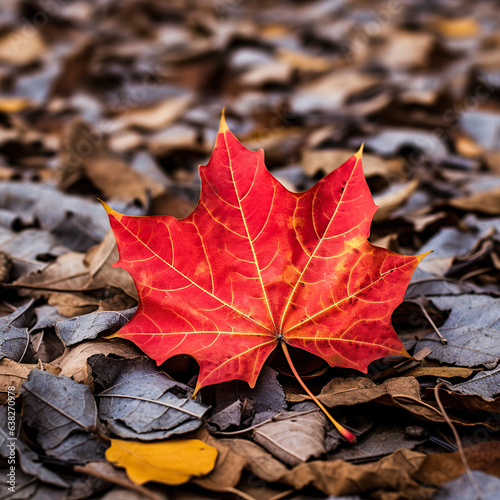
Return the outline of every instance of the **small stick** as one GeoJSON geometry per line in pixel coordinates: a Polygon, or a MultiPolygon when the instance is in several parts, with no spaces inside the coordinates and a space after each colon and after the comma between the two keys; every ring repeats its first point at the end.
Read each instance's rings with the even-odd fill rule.
{"type": "Polygon", "coordinates": [[[457,431],[454,425],[451,420],[447,414],[443,405],[440,399],[439,392],[439,388],[444,384],[441,382],[434,387],[434,395],[441,412],[447,423],[451,429],[455,438],[459,454],[468,477],[476,494],[476,500],[480,500],[482,498],[482,494],[478,484],[470,468],[465,454],[462,445],[461,440],[457,431]]]}
{"type": "Polygon", "coordinates": [[[73,469],[76,473],[91,475],[102,479],[109,482],[123,487],[137,492],[141,494],[145,497],[151,500],[164,500],[164,497],[157,495],[146,488],[140,485],[135,484],[124,477],[123,478],[115,476],[99,470],[94,469],[88,465],[82,466],[74,466],[73,469]]]}
{"type": "Polygon", "coordinates": [[[418,305],[427,320],[433,329],[440,339],[442,344],[445,345],[448,343],[447,339],[443,337],[439,330],[428,313],[425,308],[420,302],[412,300],[408,300],[408,302],[411,302],[418,305]]]}
{"type": "Polygon", "coordinates": [[[288,363],[294,375],[300,384],[306,392],[311,398],[318,406],[332,423],[339,432],[349,443],[353,444],[356,442],[356,438],[351,432],[346,429],[334,419],[322,404],[312,393],[307,387],[299,375],[291,359],[286,343],[282,339],[281,345],[288,363]]]}

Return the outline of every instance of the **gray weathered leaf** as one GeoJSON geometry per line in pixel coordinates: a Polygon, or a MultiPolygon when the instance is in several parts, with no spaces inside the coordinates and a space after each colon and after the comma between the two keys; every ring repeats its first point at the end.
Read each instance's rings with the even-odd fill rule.
{"type": "MultiPolygon", "coordinates": [[[[21,467],[16,470],[15,490],[15,494],[8,490],[9,483],[5,481],[0,481],[0,498],[4,498],[10,500],[65,500],[68,498],[67,493],[68,490],[44,483],[29,475],[24,473],[21,467]]],[[[3,467],[0,471],[1,478],[6,478],[8,469],[3,467]]]]}
{"type": "Polygon", "coordinates": [[[356,446],[344,447],[330,455],[330,459],[340,459],[346,461],[362,462],[374,460],[390,454],[401,448],[412,449],[416,446],[426,441],[426,438],[420,438],[410,437],[406,434],[404,426],[392,424],[383,424],[377,426],[360,439],[356,446]]]}
{"type": "Polygon", "coordinates": [[[428,357],[447,364],[470,367],[483,366],[489,369],[494,368],[500,360],[500,304],[498,299],[484,295],[459,295],[450,297],[429,297],[435,306],[442,310],[451,310],[449,317],[439,329],[442,335],[447,339],[448,343],[444,346],[434,332],[418,342],[416,351],[426,347],[430,348],[432,352],[428,357]]]}
{"type": "Polygon", "coordinates": [[[478,373],[471,379],[467,381],[453,385],[446,381],[444,382],[448,389],[465,395],[477,395],[488,401],[493,401],[495,397],[500,394],[500,366],[492,370],[483,371],[478,373]]]}
{"type": "Polygon", "coordinates": [[[60,314],[54,306],[46,304],[36,308],[35,309],[36,320],[34,325],[30,327],[29,332],[32,333],[36,331],[54,327],[57,322],[67,319],[65,316],[60,314]]]}
{"type": "MultiPolygon", "coordinates": [[[[42,228],[48,230],[57,237],[60,243],[75,251],[85,251],[103,239],[109,229],[108,218],[98,201],[90,201],[75,195],[70,195],[60,192],[52,186],[23,182],[17,183],[6,183],[0,184],[0,208],[10,211],[16,214],[30,214],[37,218],[42,228]]],[[[135,212],[134,215],[144,215],[135,206],[123,204],[119,206],[128,213],[135,212]]],[[[118,210],[118,204],[114,203],[114,208],[118,210]]]]}
{"type": "Polygon", "coordinates": [[[63,342],[65,346],[71,346],[86,340],[94,339],[103,333],[110,334],[115,332],[128,322],[135,312],[136,307],[121,311],[100,311],[60,321],[56,323],[56,331],[63,342]]]}
{"type": "Polygon", "coordinates": [[[26,423],[38,431],[37,439],[40,445],[45,451],[47,455],[70,460],[87,461],[103,458],[105,447],[103,443],[89,433],[98,427],[97,408],[89,388],[76,382],[65,376],[56,376],[47,372],[35,369],[29,374],[28,381],[23,384],[22,390],[25,407],[24,415],[26,423]]]}
{"type": "Polygon", "coordinates": [[[215,426],[220,431],[224,431],[233,426],[238,427],[241,423],[243,404],[240,400],[236,401],[220,411],[212,415],[207,421],[211,424],[215,426]]]}
{"type": "Polygon", "coordinates": [[[143,357],[130,360],[114,360],[101,355],[94,355],[89,360],[96,385],[102,386],[103,390],[99,395],[99,416],[108,423],[110,430],[122,438],[130,438],[143,440],[164,439],[172,435],[193,431],[201,425],[203,416],[209,408],[189,398],[192,389],[185,385],[172,380],[156,368],[153,361],[143,357]]]}
{"type": "Polygon", "coordinates": [[[241,400],[247,399],[257,413],[269,410],[282,411],[287,407],[285,399],[285,394],[283,388],[277,379],[278,372],[268,366],[265,365],[260,373],[255,387],[251,389],[247,386],[241,387],[241,383],[239,387],[239,396],[241,400]]]}
{"type": "MultiPolygon", "coordinates": [[[[22,440],[18,438],[14,441],[16,450],[16,456],[19,461],[19,464],[22,471],[29,476],[34,476],[46,483],[66,488],[69,484],[60,476],[51,470],[45,467],[39,462],[37,454],[30,449],[22,440]]],[[[12,436],[8,435],[8,414],[7,405],[0,407],[0,455],[5,458],[9,455],[9,448],[6,446],[11,443],[12,436]]],[[[16,427],[19,429],[19,421],[16,427]]]]}
{"type": "Polygon", "coordinates": [[[9,315],[0,318],[0,359],[6,357],[16,361],[20,361],[25,353],[29,345],[28,328],[30,322],[33,317],[32,305],[34,300],[31,300],[9,315]]]}
{"type": "Polygon", "coordinates": [[[443,228],[438,233],[419,249],[418,253],[421,254],[432,250],[432,254],[428,255],[419,265],[421,269],[435,274],[442,275],[448,270],[454,258],[467,255],[475,246],[480,236],[467,232],[460,231],[454,228],[443,228]]]}

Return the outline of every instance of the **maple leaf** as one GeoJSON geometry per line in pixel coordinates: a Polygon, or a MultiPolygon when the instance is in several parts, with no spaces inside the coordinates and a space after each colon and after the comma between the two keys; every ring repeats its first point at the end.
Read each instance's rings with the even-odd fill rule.
{"type": "Polygon", "coordinates": [[[128,271],[134,280],[140,299],[136,315],[115,335],[131,340],[159,364],[174,355],[185,354],[193,356],[201,367],[196,388],[235,379],[245,380],[252,388],[266,359],[282,340],[288,358],[287,344],[320,356],[332,366],[352,368],[365,372],[369,363],[381,357],[407,354],[391,324],[391,314],[402,301],[412,273],[423,256],[404,256],[368,243],[371,221],[376,209],[362,171],[361,150],[305,193],[291,193],[266,170],[263,151],[250,152],[230,133],[223,116],[214,149],[207,166],[200,166],[201,193],[197,208],[181,221],[171,216],[132,217],[117,213],[105,205],[119,249],[120,259],[116,265],[128,271]]]}

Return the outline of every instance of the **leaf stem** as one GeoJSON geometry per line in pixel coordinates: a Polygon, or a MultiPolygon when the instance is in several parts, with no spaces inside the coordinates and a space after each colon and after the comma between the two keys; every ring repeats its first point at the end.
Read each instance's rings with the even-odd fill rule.
{"type": "Polygon", "coordinates": [[[349,443],[354,444],[356,441],[356,437],[349,431],[336,421],[322,404],[312,393],[305,384],[299,375],[293,363],[289,353],[288,348],[285,342],[281,339],[281,346],[282,348],[288,363],[294,375],[302,387],[311,398],[318,406],[332,423],[339,432],[349,443]]]}

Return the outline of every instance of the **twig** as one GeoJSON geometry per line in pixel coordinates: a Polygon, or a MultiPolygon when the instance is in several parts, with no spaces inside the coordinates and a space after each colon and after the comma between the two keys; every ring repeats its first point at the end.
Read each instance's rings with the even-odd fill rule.
{"type": "Polygon", "coordinates": [[[447,414],[443,405],[440,399],[439,392],[439,388],[444,384],[441,382],[434,387],[434,396],[442,414],[453,433],[461,460],[474,490],[476,494],[476,500],[482,500],[482,494],[478,484],[470,468],[465,454],[463,448],[459,435],[454,425],[451,420],[447,414]]]}
{"type": "Polygon", "coordinates": [[[491,266],[483,268],[474,270],[464,275],[459,279],[459,283],[463,283],[464,281],[473,277],[495,269],[495,268],[491,266]]]}
{"type": "Polygon", "coordinates": [[[210,434],[227,436],[234,435],[243,434],[249,431],[260,427],[268,423],[276,421],[280,421],[292,418],[295,418],[302,415],[308,414],[319,411],[319,409],[310,410],[301,412],[293,412],[293,415],[286,416],[280,419],[279,417],[285,412],[283,411],[277,415],[269,418],[259,423],[241,430],[234,431],[228,432],[221,431],[213,432],[210,434]]]}
{"type": "Polygon", "coordinates": [[[245,500],[257,500],[256,498],[244,492],[233,487],[227,487],[222,490],[237,495],[245,500]]]}
{"type": "Polygon", "coordinates": [[[114,484],[136,491],[140,493],[146,497],[152,500],[164,500],[164,498],[152,492],[146,488],[142,486],[136,484],[124,478],[117,477],[106,473],[99,470],[95,470],[87,466],[74,466],[73,469],[75,472],[90,475],[97,477],[114,484]]]}
{"type": "Polygon", "coordinates": [[[440,339],[442,344],[445,345],[449,342],[444,338],[435,324],[423,305],[418,301],[416,300],[409,300],[406,302],[410,302],[415,304],[418,305],[427,320],[433,329],[440,339]]]}

